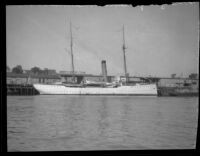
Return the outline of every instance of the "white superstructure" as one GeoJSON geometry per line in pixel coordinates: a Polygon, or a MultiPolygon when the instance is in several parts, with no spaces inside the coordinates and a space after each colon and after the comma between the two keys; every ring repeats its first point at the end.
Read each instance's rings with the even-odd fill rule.
{"type": "Polygon", "coordinates": [[[41,94],[54,94],[58,95],[58,94],[79,95],[128,95],[147,96],[157,96],[157,88],[156,84],[137,84],[133,86],[127,86],[109,87],[69,87],[64,85],[48,84],[34,84],[35,89],[41,94]]]}

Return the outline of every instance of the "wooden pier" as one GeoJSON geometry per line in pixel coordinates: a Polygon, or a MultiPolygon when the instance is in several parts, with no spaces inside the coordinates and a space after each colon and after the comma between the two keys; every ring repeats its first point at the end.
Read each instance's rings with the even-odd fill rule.
{"type": "Polygon", "coordinates": [[[196,89],[190,87],[190,86],[188,87],[158,87],[158,96],[179,96],[186,97],[190,96],[189,97],[197,96],[199,95],[199,91],[196,87],[196,89]]]}
{"type": "Polygon", "coordinates": [[[25,96],[32,95],[37,95],[40,93],[32,86],[34,85],[28,84],[7,84],[7,95],[21,95],[25,96]]]}

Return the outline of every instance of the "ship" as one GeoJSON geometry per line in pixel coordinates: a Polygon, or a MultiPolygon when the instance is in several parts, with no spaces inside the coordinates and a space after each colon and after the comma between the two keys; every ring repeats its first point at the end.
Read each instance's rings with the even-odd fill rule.
{"type": "Polygon", "coordinates": [[[126,50],[124,32],[124,25],[123,28],[123,45],[122,47],[124,64],[125,80],[125,82],[119,79],[112,82],[106,82],[108,81],[100,82],[94,81],[84,80],[80,83],[79,84],[75,83],[74,61],[73,52],[73,45],[72,30],[71,21],[70,24],[70,47],[71,53],[70,51],[71,56],[72,70],[72,83],[60,82],[49,84],[33,84],[34,88],[41,94],[52,95],[123,95],[144,96],[156,96],[158,95],[157,90],[157,85],[154,83],[139,83],[129,84],[128,81],[128,75],[126,65],[126,57],[125,52],[126,50]]]}

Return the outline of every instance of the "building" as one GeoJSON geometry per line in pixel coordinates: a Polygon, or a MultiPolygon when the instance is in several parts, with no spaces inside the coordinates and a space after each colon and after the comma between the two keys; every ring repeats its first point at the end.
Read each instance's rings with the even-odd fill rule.
{"type": "Polygon", "coordinates": [[[198,88],[199,84],[199,80],[198,79],[184,78],[160,78],[160,80],[158,82],[158,86],[161,87],[183,87],[189,85],[193,87],[194,88],[198,88]]]}
{"type": "MultiPolygon", "coordinates": [[[[65,75],[63,74],[69,74],[67,75],[72,74],[73,74],[72,71],[60,71],[59,74],[63,75],[61,74],[65,75]]],[[[80,71],[74,71],[74,74],[79,74],[79,75],[83,74],[83,75],[87,73],[80,71]]]]}
{"type": "Polygon", "coordinates": [[[199,77],[197,73],[193,73],[189,75],[189,78],[192,79],[198,79],[199,77]]]}
{"type": "Polygon", "coordinates": [[[73,73],[70,71],[60,71],[59,74],[60,78],[61,76],[61,80],[62,82],[66,82],[70,83],[74,81],[77,83],[82,83],[80,82],[84,80],[84,77],[86,77],[92,74],[87,74],[84,72],[79,72],[75,71],[73,76],[73,73]],[[74,77],[75,80],[73,80],[74,77]]]}
{"type": "Polygon", "coordinates": [[[23,70],[23,73],[26,74],[30,74],[31,72],[31,70],[23,70]]]}
{"type": "Polygon", "coordinates": [[[10,66],[9,68],[7,65],[6,70],[6,72],[11,72],[10,66]]]}
{"type": "Polygon", "coordinates": [[[10,72],[7,73],[7,78],[6,83],[9,84],[25,84],[42,83],[46,84],[51,83],[53,83],[59,81],[60,81],[61,77],[60,79],[59,75],[39,75],[23,74],[17,74],[10,72]]]}
{"type": "Polygon", "coordinates": [[[41,70],[45,73],[43,74],[52,75],[56,75],[57,74],[56,71],[57,70],[45,68],[44,70],[41,70]]]}
{"type": "MultiPolygon", "coordinates": [[[[40,74],[51,75],[56,75],[57,74],[56,70],[52,69],[45,68],[45,69],[40,71],[40,74]]],[[[31,70],[23,70],[23,73],[26,74],[33,74],[31,70]]]]}

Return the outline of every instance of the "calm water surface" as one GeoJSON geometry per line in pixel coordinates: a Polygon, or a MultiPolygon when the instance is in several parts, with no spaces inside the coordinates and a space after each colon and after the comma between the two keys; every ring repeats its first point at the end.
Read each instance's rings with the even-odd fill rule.
{"type": "Polygon", "coordinates": [[[42,95],[36,96],[7,96],[7,129],[8,151],[39,151],[80,150],[99,150],[154,149],[194,149],[196,141],[198,114],[198,98],[190,97],[191,98],[165,97],[144,97],[122,96],[70,96],[60,95],[58,96],[42,95]]]}

